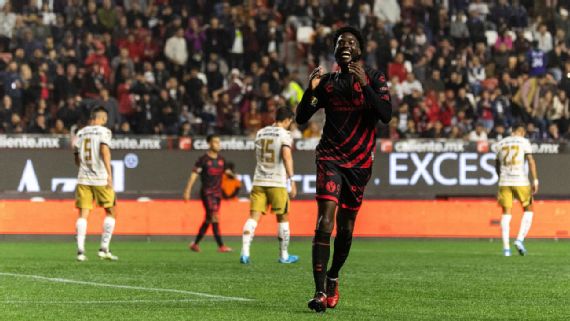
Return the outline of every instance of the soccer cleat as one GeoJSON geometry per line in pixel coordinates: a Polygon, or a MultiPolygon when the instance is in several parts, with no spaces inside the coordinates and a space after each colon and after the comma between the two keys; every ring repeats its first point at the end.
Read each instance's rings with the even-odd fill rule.
{"type": "Polygon", "coordinates": [[[289,255],[287,259],[279,258],[278,261],[279,263],[286,264],[290,264],[295,263],[299,261],[299,256],[295,255],[289,255]]]}
{"type": "Polygon", "coordinates": [[[327,308],[335,308],[338,303],[339,299],[338,283],[338,278],[335,279],[327,277],[326,284],[327,306],[327,308]]]}
{"type": "Polygon", "coordinates": [[[514,244],[518,251],[521,256],[525,256],[527,253],[527,251],[522,241],[516,240],[514,243],[514,244]]]}
{"type": "Polygon", "coordinates": [[[240,258],[240,263],[243,264],[250,264],[250,260],[249,256],[241,255],[240,258]]]}
{"type": "Polygon", "coordinates": [[[192,243],[188,246],[191,251],[196,252],[201,252],[201,250],[198,244],[197,244],[193,242],[194,243],[192,243]]]}
{"type": "Polygon", "coordinates": [[[221,253],[226,253],[233,252],[233,249],[224,245],[223,245],[219,247],[217,251],[221,253]]]}
{"type": "Polygon", "coordinates": [[[117,261],[119,258],[116,256],[112,255],[112,253],[108,250],[100,249],[98,253],[98,256],[103,260],[117,261]]]}
{"type": "Polygon", "coordinates": [[[87,259],[86,255],[82,252],[78,252],[77,257],[77,261],[82,262],[86,261],[87,259]]]}
{"type": "Polygon", "coordinates": [[[325,312],[327,307],[327,298],[325,293],[321,292],[316,292],[314,298],[309,301],[308,304],[308,308],[315,311],[315,312],[320,313],[325,312]]]}
{"type": "Polygon", "coordinates": [[[505,249],[504,248],[503,253],[505,257],[510,257],[511,255],[511,250],[509,249],[505,249]]]}

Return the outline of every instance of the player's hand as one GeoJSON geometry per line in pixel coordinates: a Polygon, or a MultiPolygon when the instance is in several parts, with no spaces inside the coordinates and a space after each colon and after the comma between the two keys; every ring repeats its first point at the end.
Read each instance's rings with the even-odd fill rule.
{"type": "Polygon", "coordinates": [[[296,184],[295,182],[291,180],[291,188],[289,194],[290,198],[295,198],[297,194],[297,189],[296,184]]]}
{"type": "Polygon", "coordinates": [[[107,179],[107,187],[109,188],[113,188],[113,180],[111,176],[110,175],[107,179]]]}
{"type": "Polygon", "coordinates": [[[537,193],[539,189],[539,185],[538,182],[536,182],[532,184],[531,189],[533,195],[537,193]]]}
{"type": "Polygon", "coordinates": [[[348,64],[349,72],[354,75],[356,79],[360,84],[362,86],[368,85],[367,84],[366,74],[362,65],[358,62],[351,62],[348,64]]]}
{"type": "Polygon", "coordinates": [[[190,192],[188,191],[184,191],[183,194],[183,200],[186,202],[190,200],[190,192]]]}
{"type": "Polygon", "coordinates": [[[324,73],[324,68],[321,66],[316,67],[311,73],[309,77],[310,85],[311,90],[313,90],[319,85],[321,78],[324,73]]]}

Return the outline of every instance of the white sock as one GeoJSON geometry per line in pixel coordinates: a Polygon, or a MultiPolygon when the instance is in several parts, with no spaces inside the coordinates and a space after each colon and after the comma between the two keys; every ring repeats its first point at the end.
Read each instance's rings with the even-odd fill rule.
{"type": "Polygon", "coordinates": [[[84,253],[85,251],[85,243],[87,227],[87,219],[79,217],[76,222],[76,226],[77,238],[76,236],[77,242],[78,252],[84,253]]]}
{"type": "Polygon", "coordinates": [[[518,241],[523,242],[529,231],[532,223],[533,216],[533,212],[527,211],[523,213],[523,215],[519,232],[517,239],[518,241]]]}
{"type": "Polygon", "coordinates": [[[103,230],[101,240],[101,249],[105,250],[109,250],[110,243],[112,235],[114,230],[115,224],[115,218],[114,218],[110,216],[106,216],[103,223],[103,230]]]}
{"type": "Polygon", "coordinates": [[[254,237],[254,233],[257,226],[257,222],[253,219],[249,218],[245,223],[243,229],[242,240],[242,244],[241,255],[244,256],[250,256],[250,248],[252,241],[254,237]]]}
{"type": "Polygon", "coordinates": [[[503,249],[510,249],[509,238],[510,228],[510,224],[512,216],[513,215],[507,214],[503,214],[501,220],[502,239],[503,241],[503,249]]]}
{"type": "Polygon", "coordinates": [[[284,222],[282,223],[278,223],[278,236],[280,251],[280,255],[282,259],[288,259],[289,256],[288,251],[288,247],[290,239],[290,235],[289,222],[284,222]]]}

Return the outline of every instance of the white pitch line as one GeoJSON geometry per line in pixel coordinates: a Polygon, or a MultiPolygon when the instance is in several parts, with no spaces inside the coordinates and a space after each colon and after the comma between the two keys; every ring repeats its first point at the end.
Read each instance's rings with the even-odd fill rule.
{"type": "Polygon", "coordinates": [[[136,300],[117,300],[113,301],[109,300],[99,301],[94,300],[84,301],[44,301],[22,300],[12,300],[0,301],[0,305],[5,304],[31,304],[52,305],[65,304],[63,305],[72,304],[128,304],[151,303],[178,303],[201,302],[208,302],[204,299],[186,299],[154,300],[136,300]]]}
{"type": "Polygon", "coordinates": [[[154,288],[137,286],[121,285],[101,283],[58,278],[51,278],[37,275],[33,275],[10,273],[0,272],[0,276],[7,276],[23,278],[28,278],[38,280],[62,283],[76,284],[93,286],[114,288],[134,290],[157,292],[163,292],[185,294],[214,299],[236,301],[252,301],[254,300],[240,297],[223,296],[205,293],[182,290],[174,289],[154,288]]]}

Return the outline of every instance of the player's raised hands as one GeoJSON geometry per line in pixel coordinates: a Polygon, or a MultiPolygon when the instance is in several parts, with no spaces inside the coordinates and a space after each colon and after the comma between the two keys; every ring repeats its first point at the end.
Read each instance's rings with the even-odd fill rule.
{"type": "Polygon", "coordinates": [[[310,75],[309,78],[311,90],[313,90],[319,85],[321,78],[324,73],[324,68],[321,66],[319,66],[313,70],[310,75]]]}
{"type": "Polygon", "coordinates": [[[365,86],[367,84],[366,75],[366,74],[362,65],[358,62],[351,62],[348,64],[349,72],[354,75],[356,79],[360,84],[361,86],[365,86]]]}

